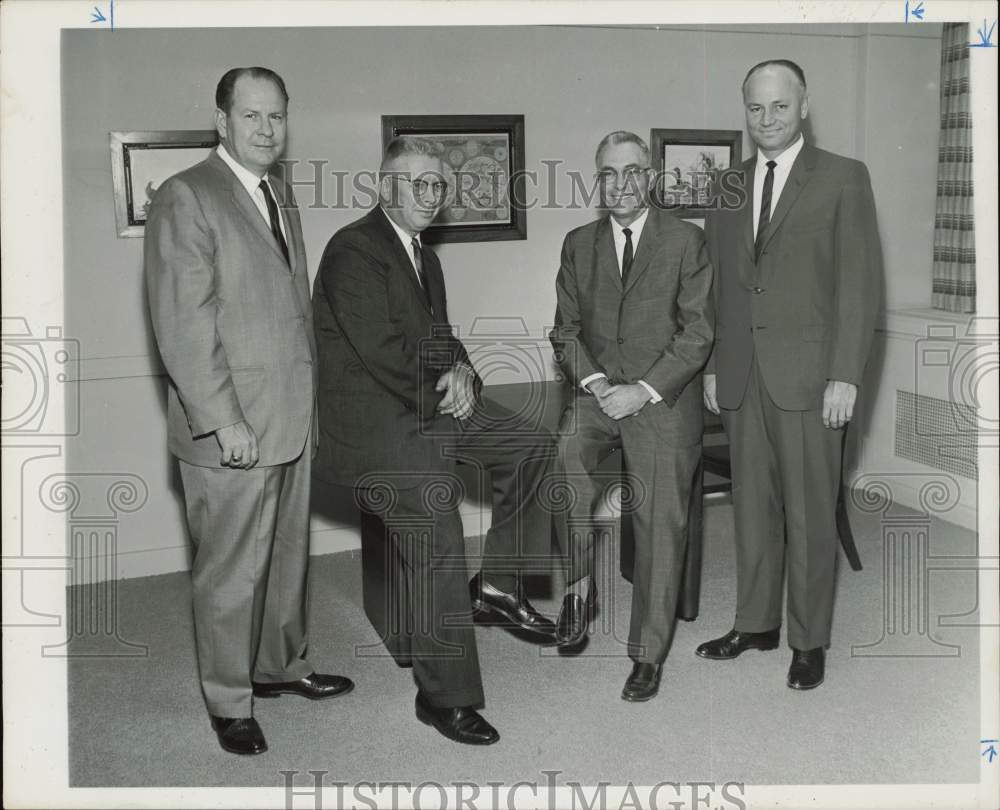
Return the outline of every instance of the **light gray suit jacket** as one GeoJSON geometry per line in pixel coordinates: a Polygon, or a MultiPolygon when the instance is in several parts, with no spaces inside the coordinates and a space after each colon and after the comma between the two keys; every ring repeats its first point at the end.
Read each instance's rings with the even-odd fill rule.
{"type": "Polygon", "coordinates": [[[299,214],[288,186],[271,176],[283,218],[292,267],[287,264],[269,228],[244,187],[215,151],[204,161],[166,180],[154,195],[145,231],[144,264],[151,318],[162,360],[169,376],[168,409],[169,450],[177,457],[196,466],[221,467],[215,430],[245,420],[258,436],[261,467],[293,461],[303,450],[313,421],[316,383],[315,347],[305,253],[299,214]]]}

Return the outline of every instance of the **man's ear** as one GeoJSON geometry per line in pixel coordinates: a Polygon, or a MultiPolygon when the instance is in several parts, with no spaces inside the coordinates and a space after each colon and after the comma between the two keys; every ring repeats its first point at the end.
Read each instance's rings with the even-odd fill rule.
{"type": "Polygon", "coordinates": [[[227,137],[228,131],[227,113],[216,107],[215,116],[215,122],[216,130],[221,140],[227,137]]]}
{"type": "Polygon", "coordinates": [[[804,120],[808,117],[809,97],[807,93],[803,98],[800,116],[804,120]]]}

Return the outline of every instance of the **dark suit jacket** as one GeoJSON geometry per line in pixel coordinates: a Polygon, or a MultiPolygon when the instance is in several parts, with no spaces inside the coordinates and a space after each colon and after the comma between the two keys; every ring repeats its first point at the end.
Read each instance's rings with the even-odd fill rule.
{"type": "Polygon", "coordinates": [[[651,208],[639,241],[627,285],[623,290],[611,227],[607,217],[571,231],[565,238],[557,281],[557,311],[551,336],[562,370],[574,387],[593,373],[604,372],[612,383],[634,383],[641,379],[655,389],[665,402],[651,406],[661,415],[664,438],[683,446],[700,440],[704,423],[700,373],[712,347],[714,316],[711,297],[713,275],[701,229],[659,209],[651,208]]]}
{"type": "Polygon", "coordinates": [[[424,247],[422,257],[433,306],[433,315],[408,255],[384,212],[379,207],[334,234],[326,247],[314,285],[313,303],[319,359],[319,406],[320,450],[314,466],[317,476],[334,484],[353,485],[367,472],[413,473],[416,486],[426,474],[451,468],[454,463],[442,451],[442,443],[455,432],[455,419],[437,415],[435,410],[444,395],[433,390],[439,376],[459,362],[470,364],[466,350],[448,324],[444,279],[438,259],[432,251],[424,247]]]}
{"type": "Polygon", "coordinates": [[[706,219],[706,240],[716,273],[717,329],[715,348],[706,372],[717,374],[717,399],[722,408],[737,409],[743,400],[755,351],[770,396],[782,410],[820,409],[827,380],[838,380],[860,385],[882,296],[882,256],[870,179],[865,164],[805,144],[797,156],[773,213],[759,265],[754,264],[752,196],[756,158],[749,160],[722,181],[721,203],[740,203],[732,210],[711,210],[706,219]],[[742,182],[745,194],[731,193],[742,182]]]}
{"type": "Polygon", "coordinates": [[[261,467],[293,461],[304,448],[314,414],[315,352],[305,252],[299,216],[290,188],[272,176],[277,198],[288,201],[282,211],[292,268],[287,264],[269,228],[247,192],[225,162],[214,152],[204,161],[166,180],[155,193],[145,230],[144,263],[151,318],[162,360],[169,376],[168,411],[169,451],[191,465],[220,467],[220,448],[212,432],[245,419],[258,435],[261,467]]]}

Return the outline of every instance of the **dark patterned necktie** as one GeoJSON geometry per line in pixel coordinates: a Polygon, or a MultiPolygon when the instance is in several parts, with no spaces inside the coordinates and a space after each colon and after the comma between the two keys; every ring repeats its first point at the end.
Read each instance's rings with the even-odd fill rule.
{"type": "Polygon", "coordinates": [[[755,262],[759,261],[770,219],[770,213],[773,190],[775,161],[771,160],[766,162],[767,170],[763,187],[757,232],[755,240],[755,262]]]}
{"type": "Polygon", "coordinates": [[[628,228],[624,228],[623,231],[626,241],[622,259],[621,272],[622,283],[623,287],[627,284],[628,277],[633,261],[633,244],[631,239],[632,231],[628,228]]]}
{"type": "Polygon", "coordinates": [[[433,314],[433,306],[422,257],[421,246],[418,240],[414,237],[411,241],[411,244],[415,266],[420,284],[423,290],[428,306],[433,314]]]}
{"type": "Polygon", "coordinates": [[[267,181],[262,179],[259,186],[263,192],[269,216],[271,232],[280,248],[286,262],[290,267],[289,253],[287,244],[281,230],[278,207],[268,185],[267,181]]]}

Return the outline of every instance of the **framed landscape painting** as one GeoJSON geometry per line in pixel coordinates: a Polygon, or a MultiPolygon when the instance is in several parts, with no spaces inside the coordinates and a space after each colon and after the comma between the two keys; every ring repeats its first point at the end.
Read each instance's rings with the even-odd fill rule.
{"type": "Polygon", "coordinates": [[[216,130],[177,130],[173,131],[150,131],[110,132],[110,144],[117,233],[119,237],[142,237],[150,203],[156,190],[165,179],[203,160],[219,142],[216,130]]]}
{"type": "Polygon", "coordinates": [[[711,185],[721,171],[738,166],[741,160],[742,131],[736,130],[651,129],[650,145],[656,178],[655,193],[658,205],[672,211],[680,217],[703,217],[710,204],[711,185]]]}

